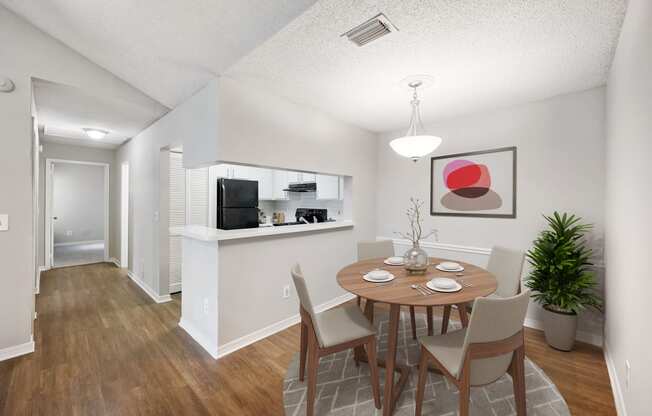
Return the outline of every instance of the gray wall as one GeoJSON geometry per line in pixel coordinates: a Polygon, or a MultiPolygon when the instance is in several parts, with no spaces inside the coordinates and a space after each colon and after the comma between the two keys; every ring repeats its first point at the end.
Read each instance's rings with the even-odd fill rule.
{"type": "MultiPolygon", "coordinates": [[[[518,146],[517,194],[517,219],[505,219],[425,216],[426,229],[438,228],[440,243],[471,247],[491,248],[494,244],[527,250],[545,224],[542,213],[550,214],[555,210],[573,212],[596,226],[590,238],[596,250],[596,263],[602,263],[602,245],[604,225],[603,201],[604,197],[604,87],[518,106],[446,120],[426,126],[427,132],[442,136],[443,142],[433,155],[441,155],[511,146],[518,146]]],[[[394,231],[405,231],[408,225],[403,213],[412,195],[424,200],[426,209],[429,214],[430,182],[430,157],[415,163],[399,156],[392,151],[388,144],[390,140],[405,133],[399,131],[382,135],[378,150],[377,236],[396,238],[394,231]]],[[[589,312],[581,320],[581,330],[600,337],[602,332],[601,315],[589,312]]],[[[539,308],[532,303],[528,318],[539,321],[539,308]]],[[[449,252],[450,257],[459,257],[461,253],[449,252]]],[[[597,268],[598,276],[602,275],[602,268],[597,268]]]]}
{"type": "Polygon", "coordinates": [[[120,214],[119,195],[120,167],[116,163],[116,150],[68,145],[47,142],[43,144],[43,151],[40,156],[39,204],[41,208],[39,215],[38,242],[38,256],[39,266],[45,266],[44,252],[45,248],[45,224],[44,220],[45,212],[45,167],[46,159],[58,159],[102,163],[108,163],[110,167],[110,184],[109,191],[110,207],[109,228],[110,232],[109,237],[110,244],[109,251],[109,257],[120,258],[119,244],[120,232],[120,214]]]}
{"type": "Polygon", "coordinates": [[[53,239],[54,245],[79,242],[104,240],[105,229],[105,171],[104,166],[63,163],[55,163],[52,184],[52,215],[57,218],[53,223],[53,239]]]}
{"type": "Polygon", "coordinates": [[[0,93],[0,113],[2,117],[2,151],[0,157],[0,212],[10,216],[10,232],[0,232],[0,262],[2,269],[0,277],[3,287],[11,288],[11,296],[5,296],[0,304],[0,350],[8,347],[28,344],[31,340],[34,305],[34,288],[36,259],[34,233],[33,187],[37,182],[32,173],[31,77],[36,77],[81,88],[95,95],[108,95],[131,101],[149,103],[154,102],[121,80],[32,26],[0,5],[0,39],[7,40],[0,49],[1,73],[14,81],[16,88],[11,94],[0,93]]]}
{"type": "Polygon", "coordinates": [[[616,384],[616,400],[630,416],[650,414],[652,403],[650,388],[652,384],[652,361],[648,350],[652,340],[652,328],[649,317],[650,294],[652,290],[651,272],[652,268],[652,220],[650,208],[652,204],[652,175],[650,171],[652,152],[652,4],[649,0],[630,0],[620,39],[608,82],[607,95],[607,144],[606,159],[607,173],[606,212],[607,226],[606,235],[607,293],[605,337],[608,363],[616,370],[616,384]],[[631,380],[627,389],[625,363],[627,359],[631,366],[631,380]]]}

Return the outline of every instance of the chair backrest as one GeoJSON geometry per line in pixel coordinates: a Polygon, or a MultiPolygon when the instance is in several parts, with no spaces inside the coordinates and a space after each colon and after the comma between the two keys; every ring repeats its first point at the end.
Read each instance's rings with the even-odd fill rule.
{"type": "MultiPolygon", "coordinates": [[[[505,340],[522,331],[530,295],[528,290],[515,296],[506,298],[476,298],[464,341],[463,353],[466,354],[471,344],[486,343],[494,343],[505,340]]],[[[511,361],[513,352],[489,358],[475,359],[471,361],[470,368],[471,385],[481,385],[493,382],[502,376],[507,370],[511,361]]]]}
{"type": "Polygon", "coordinates": [[[320,344],[323,344],[319,329],[319,325],[316,317],[316,313],[313,306],[307,285],[300,266],[299,264],[295,264],[291,269],[291,273],[294,285],[298,295],[301,307],[309,314],[310,318],[318,340],[320,344]]]}
{"type": "Polygon", "coordinates": [[[358,252],[358,261],[363,260],[377,258],[385,258],[394,256],[394,248],[392,240],[381,240],[379,241],[360,241],[357,246],[358,252]]]}
{"type": "Polygon", "coordinates": [[[510,297],[515,295],[520,292],[521,277],[524,260],[524,252],[517,250],[495,246],[492,250],[487,269],[491,273],[497,278],[498,286],[495,295],[501,297],[510,297]]]}

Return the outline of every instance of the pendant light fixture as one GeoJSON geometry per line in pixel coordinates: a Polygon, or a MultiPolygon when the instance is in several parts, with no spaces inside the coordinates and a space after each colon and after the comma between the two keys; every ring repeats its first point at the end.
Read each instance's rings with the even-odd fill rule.
{"type": "Polygon", "coordinates": [[[440,137],[425,134],[421,118],[419,106],[420,102],[417,93],[417,89],[423,85],[423,81],[419,79],[411,77],[407,82],[407,86],[413,90],[413,98],[411,102],[412,108],[412,112],[409,127],[405,136],[394,139],[390,143],[391,148],[398,154],[404,157],[409,158],[416,162],[421,158],[431,153],[441,144],[442,140],[440,137]]]}

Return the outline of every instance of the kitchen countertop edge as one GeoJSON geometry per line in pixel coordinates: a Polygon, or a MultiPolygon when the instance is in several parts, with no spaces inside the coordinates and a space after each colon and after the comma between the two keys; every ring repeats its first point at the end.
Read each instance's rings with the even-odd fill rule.
{"type": "Polygon", "coordinates": [[[201,226],[193,225],[178,227],[170,227],[170,235],[180,235],[184,237],[207,242],[261,237],[302,233],[314,231],[328,230],[354,227],[354,222],[351,220],[344,220],[340,221],[328,222],[313,224],[307,224],[289,225],[278,227],[277,226],[230,230],[224,230],[201,226]]]}

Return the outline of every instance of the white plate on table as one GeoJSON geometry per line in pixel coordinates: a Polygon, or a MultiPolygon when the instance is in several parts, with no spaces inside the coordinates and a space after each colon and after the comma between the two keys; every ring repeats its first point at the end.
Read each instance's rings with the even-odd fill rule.
{"type": "Polygon", "coordinates": [[[447,280],[451,280],[454,284],[455,285],[448,288],[444,288],[433,284],[433,280],[437,280],[438,279],[434,279],[432,280],[427,282],[426,285],[429,289],[439,292],[447,293],[451,293],[460,291],[462,289],[462,285],[459,283],[451,279],[445,279],[447,280]]]}
{"type": "Polygon", "coordinates": [[[452,269],[453,268],[448,268],[443,266],[444,263],[443,263],[436,265],[435,268],[441,271],[448,272],[460,272],[464,270],[464,268],[462,265],[455,263],[459,267],[452,269]]]}
{"type": "Polygon", "coordinates": [[[394,256],[396,257],[391,257],[387,258],[384,260],[384,264],[394,266],[401,266],[405,264],[404,258],[402,257],[394,256]]]}
{"type": "Polygon", "coordinates": [[[389,273],[383,277],[374,277],[370,276],[370,273],[366,273],[368,274],[363,275],[363,279],[366,281],[374,283],[383,283],[391,281],[395,279],[395,277],[393,274],[389,273]]]}

